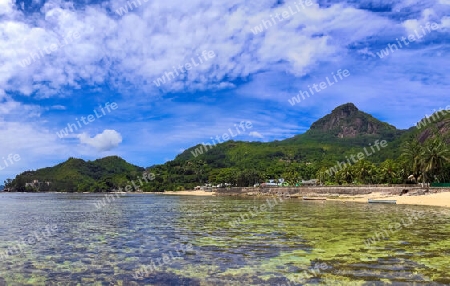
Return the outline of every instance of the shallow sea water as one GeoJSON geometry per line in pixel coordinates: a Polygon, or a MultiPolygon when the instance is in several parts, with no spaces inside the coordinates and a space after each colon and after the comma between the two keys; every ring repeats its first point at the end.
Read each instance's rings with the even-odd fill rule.
{"type": "Polygon", "coordinates": [[[28,194],[0,193],[0,285],[394,285],[450,285],[450,209],[435,207],[346,203],[338,202],[302,201],[298,199],[281,199],[253,198],[172,196],[145,194],[130,194],[117,198],[98,210],[95,205],[105,194],[28,194]],[[1,256],[8,248],[16,245],[23,240],[21,251],[1,256]],[[380,232],[374,243],[367,245],[367,239],[374,236],[376,231],[380,232]],[[58,227],[48,235],[45,229],[51,226],[58,227]],[[138,272],[143,265],[147,267],[147,274],[138,272]],[[241,223],[232,224],[239,218],[241,223]],[[148,268],[153,263],[157,268],[148,268]],[[397,228],[389,230],[395,223],[397,228]]]}

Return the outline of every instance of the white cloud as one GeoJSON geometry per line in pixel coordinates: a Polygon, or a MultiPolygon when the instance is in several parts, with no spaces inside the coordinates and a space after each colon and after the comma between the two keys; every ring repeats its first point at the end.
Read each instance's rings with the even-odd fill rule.
{"type": "Polygon", "coordinates": [[[0,15],[7,15],[12,13],[13,11],[13,1],[11,0],[0,0],[0,15]]]}
{"type": "Polygon", "coordinates": [[[48,108],[50,110],[64,110],[68,109],[64,106],[60,105],[55,105],[48,108]]]}
{"type": "MultiPolygon", "coordinates": [[[[444,28],[450,28],[450,17],[446,16],[447,17],[443,17],[441,21],[441,27],[444,28]]],[[[449,4],[450,4],[450,0],[449,0],[449,4]]]]}
{"type": "Polygon", "coordinates": [[[79,140],[80,138],[80,143],[89,145],[101,151],[108,151],[114,148],[118,147],[118,146],[122,141],[122,136],[117,131],[113,130],[104,130],[102,133],[95,135],[92,139],[89,135],[85,133],[78,135],[79,140]]]}
{"type": "Polygon", "coordinates": [[[367,48],[365,48],[358,50],[357,51],[358,54],[367,55],[371,56],[372,57],[376,57],[376,55],[372,52],[366,47],[367,48]]]}
{"type": "MultiPolygon", "coordinates": [[[[12,0],[0,0],[0,139],[0,151],[21,153],[23,168],[38,166],[29,161],[44,157],[57,161],[72,156],[96,156],[105,154],[94,150],[109,150],[118,146],[122,141],[122,135],[113,130],[100,131],[84,130],[87,134],[69,136],[64,140],[57,139],[53,130],[62,128],[51,125],[67,120],[53,120],[64,114],[68,117],[73,110],[72,101],[52,100],[52,97],[70,97],[72,92],[80,89],[107,86],[114,92],[126,90],[127,85],[138,86],[139,104],[128,98],[123,101],[131,103],[128,110],[120,109],[124,126],[113,120],[114,128],[122,133],[138,159],[151,148],[178,150],[181,146],[186,148],[223,133],[246,115],[264,135],[265,140],[284,138],[306,131],[310,124],[296,122],[297,114],[283,111],[282,107],[248,106],[248,113],[242,108],[233,109],[233,115],[221,111],[218,98],[222,89],[237,89],[225,94],[231,98],[244,96],[287,104],[287,100],[300,90],[330,74],[329,65],[337,65],[342,69],[352,64],[352,56],[374,55],[376,44],[393,43],[395,38],[413,31],[427,22],[436,22],[443,28],[450,28],[449,6],[436,3],[449,3],[450,0],[395,0],[327,1],[328,5],[312,5],[255,36],[251,30],[276,12],[280,12],[293,5],[293,1],[259,0],[238,0],[205,2],[200,0],[147,1],[120,18],[114,10],[127,4],[127,0],[120,0],[90,5],[91,1],[84,1],[81,9],[74,9],[70,2],[55,0],[48,1],[40,11],[29,15],[16,10],[12,0]],[[212,104],[200,107],[183,103],[182,108],[174,104],[172,108],[160,105],[159,109],[176,113],[158,122],[126,122],[131,113],[142,117],[142,109],[150,100],[142,94],[158,98],[159,92],[153,85],[154,80],[173,67],[188,62],[204,50],[214,52],[216,56],[162,86],[163,92],[205,90],[217,92],[217,96],[210,96],[212,104]],[[80,37],[55,51],[24,67],[19,64],[33,53],[41,52],[52,43],[61,42],[73,32],[78,32],[80,37]],[[366,7],[383,7],[393,5],[402,14],[372,12],[366,7]],[[21,102],[17,92],[36,98],[21,102]],[[132,136],[138,126],[142,132],[139,138],[132,136]],[[165,140],[153,140],[158,132],[165,140]],[[36,99],[49,98],[40,102],[43,106],[36,105],[36,99]],[[172,128],[161,129],[161,122],[172,128]],[[357,9],[363,1],[365,9],[357,9]],[[203,120],[191,120],[204,115],[203,120]],[[92,138],[88,134],[98,134],[92,138]]],[[[390,56],[385,68],[378,68],[358,81],[352,70],[352,82],[344,82],[309,100],[305,106],[315,110],[315,118],[324,114],[323,109],[345,98],[355,101],[365,100],[367,107],[385,103],[379,98],[380,94],[392,101],[408,100],[402,106],[409,104],[411,95],[428,106],[445,95],[437,85],[424,86],[409,80],[413,62],[422,71],[424,67],[433,67],[426,72],[432,83],[448,82],[448,69],[440,64],[447,55],[448,45],[443,40],[442,47],[431,44],[442,58],[437,61],[433,51],[428,51],[430,58],[423,57],[424,50],[418,45],[417,54],[411,55],[409,49],[403,49],[390,56]],[[392,87],[389,77],[396,78],[401,90],[392,87]],[[319,100],[325,100],[324,108],[319,106],[319,100]],[[401,81],[394,76],[401,73],[401,81]],[[425,94],[433,94],[435,100],[425,94]]],[[[434,32],[422,40],[445,38],[448,34],[434,32]]],[[[401,117],[408,123],[413,112],[408,110],[401,117]]],[[[264,138],[258,131],[249,133],[253,138],[264,138]]],[[[101,130],[110,124],[99,122],[95,127],[101,130]]],[[[48,161],[39,160],[39,166],[46,166],[48,161]]]]}
{"type": "Polygon", "coordinates": [[[252,137],[259,138],[263,138],[265,137],[258,132],[254,131],[253,131],[248,134],[252,137]]]}
{"type": "MultiPolygon", "coordinates": [[[[49,162],[55,163],[72,155],[72,149],[68,146],[64,146],[61,141],[58,141],[55,135],[44,129],[39,127],[37,123],[15,122],[5,122],[0,117],[0,158],[12,154],[18,154],[22,159],[0,172],[0,179],[13,178],[21,172],[39,167],[49,166],[49,162]]],[[[21,116],[21,113],[16,116],[21,116]]]]}
{"type": "MultiPolygon", "coordinates": [[[[80,81],[93,85],[107,82],[117,88],[128,84],[143,86],[157,96],[153,81],[175,67],[187,63],[203,51],[213,51],[217,56],[184,73],[162,86],[163,91],[219,89],[234,87],[228,82],[277,67],[297,76],[302,76],[322,61],[337,60],[350,42],[364,39],[391,25],[390,21],[373,14],[337,3],[324,8],[315,3],[257,35],[253,34],[251,30],[276,12],[282,13],[292,4],[288,1],[277,8],[273,8],[273,1],[256,2],[252,4],[242,0],[205,3],[201,1],[189,1],[189,5],[183,0],[164,1],[160,0],[143,4],[121,17],[105,8],[110,4],[113,11],[123,5],[127,5],[127,1],[113,1],[102,6],[88,5],[83,9],[77,10],[70,6],[56,1],[44,5],[43,11],[45,20],[24,21],[23,17],[15,16],[8,20],[0,21],[0,34],[6,35],[0,41],[0,85],[11,91],[18,91],[28,96],[38,91],[40,97],[59,96],[58,90],[66,86],[78,89],[80,81]],[[62,42],[69,37],[69,43],[48,54],[43,50],[51,44],[62,42]],[[21,66],[22,61],[42,50],[44,56],[28,65],[21,66]],[[81,34],[78,39],[71,41],[69,36],[74,32],[81,34]]],[[[9,4],[0,7],[14,8],[9,4]]]]}

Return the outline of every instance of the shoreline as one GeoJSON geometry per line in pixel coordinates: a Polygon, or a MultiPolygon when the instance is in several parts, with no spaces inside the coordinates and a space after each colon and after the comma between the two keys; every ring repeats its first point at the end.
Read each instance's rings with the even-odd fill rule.
{"type": "Polygon", "coordinates": [[[161,192],[158,194],[167,195],[179,195],[196,196],[215,196],[216,194],[215,192],[211,192],[199,190],[187,190],[183,191],[167,191],[161,192]]]}
{"type": "MultiPolygon", "coordinates": [[[[276,195],[278,193],[283,193],[293,199],[302,200],[303,197],[322,198],[327,198],[321,202],[331,201],[342,202],[367,203],[371,199],[396,200],[396,204],[403,205],[412,205],[442,207],[450,208],[450,189],[446,188],[430,188],[428,192],[421,188],[410,188],[410,192],[400,195],[400,187],[369,187],[359,186],[357,187],[314,187],[292,188],[271,188],[267,189],[247,188],[236,188],[237,190],[218,189],[215,191],[193,190],[177,191],[153,192],[130,192],[130,194],[176,195],[181,196],[227,196],[250,197],[268,197],[276,195]],[[348,189],[346,188],[355,190],[350,192],[337,191],[339,189],[348,189]]],[[[104,193],[87,193],[90,194],[127,194],[127,192],[106,192],[104,193]]],[[[5,193],[17,193],[15,192],[0,192],[0,194],[5,193]]],[[[64,192],[49,192],[52,193],[66,193],[64,192]]],[[[87,194],[85,193],[73,193],[76,194],[87,194]]],[[[42,192],[31,192],[37,194],[42,192]]]]}
{"type": "Polygon", "coordinates": [[[430,192],[425,192],[425,190],[421,188],[415,188],[416,192],[417,193],[411,192],[401,195],[398,192],[396,187],[387,187],[388,188],[392,188],[392,191],[386,191],[386,187],[375,187],[371,187],[369,192],[359,193],[343,193],[339,194],[335,192],[333,187],[329,188],[329,192],[323,192],[324,187],[318,187],[318,192],[314,192],[314,187],[310,187],[304,192],[291,192],[286,189],[280,188],[273,188],[268,190],[268,192],[243,192],[230,194],[225,191],[210,192],[198,190],[174,191],[166,191],[159,194],[166,195],[202,196],[227,196],[250,197],[259,197],[272,196],[276,194],[276,192],[288,192],[292,199],[297,199],[302,200],[302,196],[321,198],[326,198],[327,201],[366,203],[370,199],[396,200],[396,204],[403,205],[417,205],[426,206],[445,207],[450,208],[450,189],[430,189],[430,192]]]}
{"type": "Polygon", "coordinates": [[[450,208],[450,190],[445,192],[418,195],[410,196],[406,195],[399,196],[399,195],[394,196],[379,192],[375,192],[367,195],[344,196],[337,198],[326,199],[332,201],[352,202],[361,203],[368,203],[368,199],[396,200],[396,204],[401,205],[413,205],[426,206],[445,207],[450,208]]]}

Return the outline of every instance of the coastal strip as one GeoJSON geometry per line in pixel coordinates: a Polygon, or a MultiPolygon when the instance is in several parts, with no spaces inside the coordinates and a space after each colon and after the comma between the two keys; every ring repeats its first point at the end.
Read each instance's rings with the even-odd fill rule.
{"type": "Polygon", "coordinates": [[[228,188],[213,188],[212,192],[188,190],[184,191],[164,192],[160,194],[167,195],[210,196],[229,196],[252,197],[258,197],[273,196],[274,190],[290,194],[291,199],[302,198],[303,196],[312,197],[325,197],[329,201],[367,203],[369,199],[377,199],[396,200],[397,204],[414,205],[420,205],[446,207],[450,207],[450,188],[425,188],[415,185],[401,185],[385,186],[363,185],[361,186],[321,186],[303,187],[255,188],[251,187],[245,188],[236,187],[228,188]],[[405,190],[409,191],[405,194],[405,190]]]}

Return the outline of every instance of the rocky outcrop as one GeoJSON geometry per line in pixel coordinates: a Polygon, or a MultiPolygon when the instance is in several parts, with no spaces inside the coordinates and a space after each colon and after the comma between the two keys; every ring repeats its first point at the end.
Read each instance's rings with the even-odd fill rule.
{"type": "Polygon", "coordinates": [[[310,130],[313,132],[320,132],[333,134],[335,137],[342,138],[354,138],[363,135],[381,135],[387,132],[395,132],[398,130],[393,126],[380,121],[368,114],[358,110],[358,108],[352,103],[347,103],[336,108],[329,114],[312,124],[310,130]]]}

